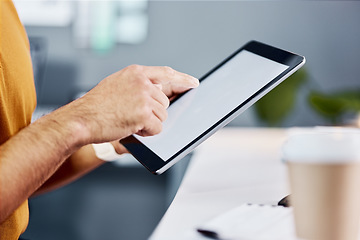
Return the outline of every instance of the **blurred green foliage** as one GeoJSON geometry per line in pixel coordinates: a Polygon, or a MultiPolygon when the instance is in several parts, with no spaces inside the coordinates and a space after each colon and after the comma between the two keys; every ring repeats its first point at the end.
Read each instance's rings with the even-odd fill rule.
{"type": "Polygon", "coordinates": [[[258,101],[255,105],[255,111],[260,120],[264,121],[266,123],[270,126],[279,126],[283,120],[292,110],[296,100],[296,96],[298,89],[302,84],[306,82],[307,78],[307,74],[305,68],[302,68],[288,78],[258,101]]]}
{"type": "MultiPolygon", "coordinates": [[[[305,68],[302,68],[279,85],[258,101],[255,105],[255,111],[260,120],[273,127],[280,126],[285,117],[290,113],[294,106],[299,87],[307,81],[308,76],[305,68]]],[[[307,97],[308,102],[311,108],[317,113],[329,121],[333,124],[342,124],[344,114],[351,113],[355,114],[360,113],[360,89],[352,89],[347,91],[344,90],[333,93],[322,93],[318,91],[311,91],[307,97]]]]}
{"type": "Polygon", "coordinates": [[[326,94],[315,91],[311,92],[308,99],[310,104],[314,110],[324,117],[330,120],[334,124],[339,124],[342,119],[341,118],[342,115],[349,112],[360,113],[360,89],[356,90],[343,91],[336,93],[330,94],[326,94]]]}

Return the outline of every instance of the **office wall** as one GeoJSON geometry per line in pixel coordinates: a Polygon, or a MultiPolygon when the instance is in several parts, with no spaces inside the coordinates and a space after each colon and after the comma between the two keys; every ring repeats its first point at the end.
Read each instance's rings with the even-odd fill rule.
{"type": "MultiPolygon", "coordinates": [[[[38,35],[47,37],[49,44],[49,66],[54,66],[53,62],[67,65],[76,69],[71,85],[73,89],[61,95],[63,99],[55,99],[50,84],[53,78],[49,72],[45,84],[50,91],[44,91],[41,101],[47,103],[52,103],[68,101],[76,91],[87,90],[109,74],[131,64],[160,65],[167,65],[195,76],[200,77],[216,64],[240,46],[253,38],[306,56],[307,60],[306,69],[311,80],[310,86],[326,92],[355,87],[359,88],[360,82],[360,70],[358,60],[360,52],[360,29],[357,25],[360,21],[360,2],[356,1],[150,1],[148,9],[149,19],[149,34],[145,42],[137,45],[118,45],[108,53],[100,55],[90,50],[78,49],[74,46],[71,26],[64,28],[41,28],[31,27],[27,28],[29,35],[38,35]]],[[[311,114],[304,119],[304,114],[300,114],[287,124],[298,125],[310,125],[322,123],[322,119],[316,116],[309,110],[299,109],[311,114]]],[[[250,110],[237,123],[247,125],[256,125],[250,110]]],[[[64,85],[69,85],[69,76],[64,80],[64,85]]],[[[56,82],[62,81],[56,77],[56,82]]]]}

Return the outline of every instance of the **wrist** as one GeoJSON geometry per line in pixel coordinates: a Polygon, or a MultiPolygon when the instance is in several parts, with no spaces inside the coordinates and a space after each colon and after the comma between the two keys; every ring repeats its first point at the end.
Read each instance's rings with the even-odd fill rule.
{"type": "Polygon", "coordinates": [[[88,144],[92,143],[92,137],[91,129],[96,128],[96,127],[90,125],[91,121],[90,114],[86,110],[85,105],[80,98],[66,105],[60,109],[59,115],[64,117],[64,123],[66,124],[66,128],[70,129],[72,133],[72,139],[71,144],[74,144],[74,146],[79,148],[88,144]]]}
{"type": "Polygon", "coordinates": [[[68,110],[68,105],[66,105],[45,116],[41,118],[36,122],[43,125],[44,128],[48,128],[57,133],[61,138],[61,142],[59,142],[59,149],[65,149],[66,153],[72,154],[83,146],[89,144],[90,135],[85,124],[85,122],[79,114],[76,114],[76,110],[74,111],[68,110]],[[60,146],[63,144],[65,146],[60,146]]]}

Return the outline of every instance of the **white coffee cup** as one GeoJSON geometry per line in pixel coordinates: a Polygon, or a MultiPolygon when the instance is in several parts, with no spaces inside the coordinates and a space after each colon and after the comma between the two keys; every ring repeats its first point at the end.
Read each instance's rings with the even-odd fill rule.
{"type": "Polygon", "coordinates": [[[335,127],[318,127],[314,128],[290,130],[288,138],[284,144],[282,150],[282,156],[288,167],[291,192],[290,202],[294,209],[294,213],[297,236],[302,239],[321,240],[353,240],[358,239],[358,232],[360,224],[360,129],[335,127]]]}

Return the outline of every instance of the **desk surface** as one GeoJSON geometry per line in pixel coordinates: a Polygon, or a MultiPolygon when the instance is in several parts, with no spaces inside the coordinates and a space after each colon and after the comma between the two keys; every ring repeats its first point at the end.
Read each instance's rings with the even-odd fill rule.
{"type": "Polygon", "coordinates": [[[194,154],[180,187],[172,203],[166,213],[150,238],[154,240],[183,239],[209,239],[203,237],[195,231],[197,226],[233,208],[245,203],[275,204],[288,193],[287,174],[285,165],[280,161],[280,148],[286,137],[285,129],[251,128],[224,128],[211,137],[195,150],[194,154]]]}

